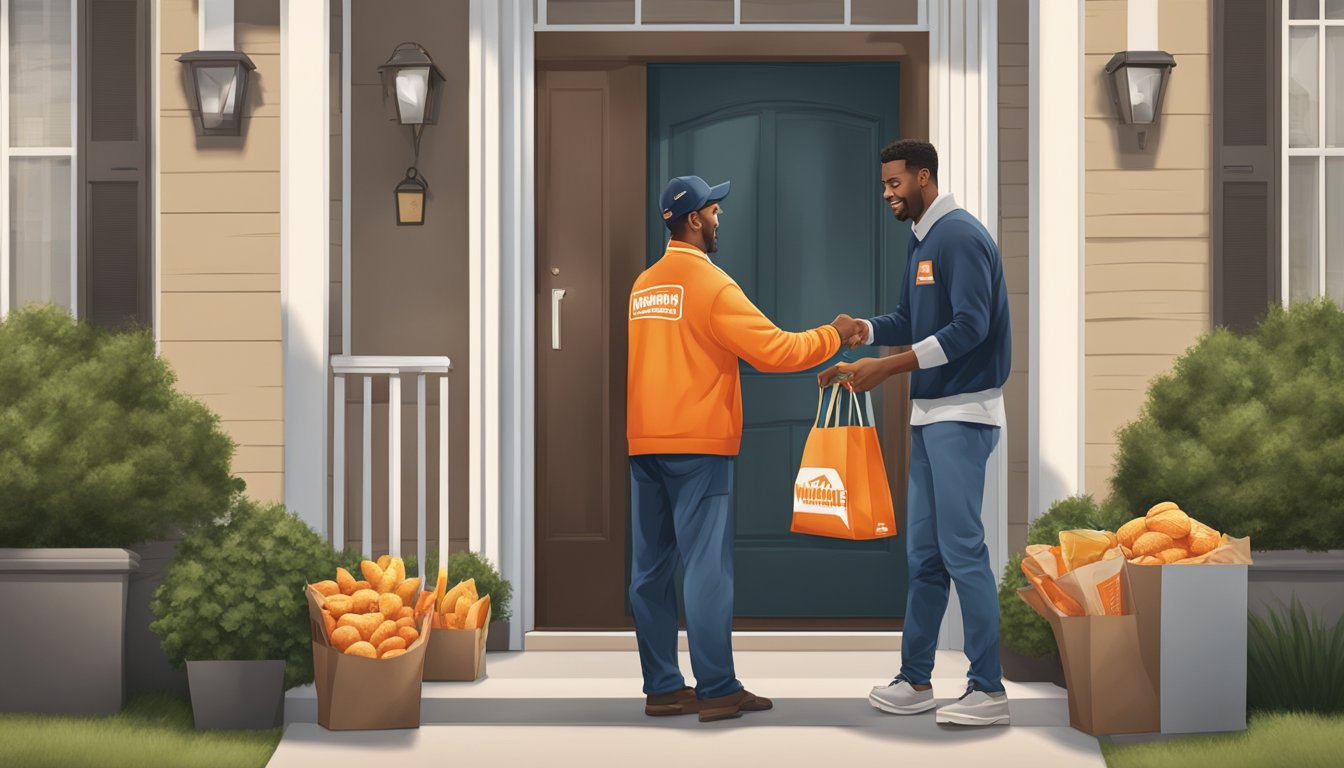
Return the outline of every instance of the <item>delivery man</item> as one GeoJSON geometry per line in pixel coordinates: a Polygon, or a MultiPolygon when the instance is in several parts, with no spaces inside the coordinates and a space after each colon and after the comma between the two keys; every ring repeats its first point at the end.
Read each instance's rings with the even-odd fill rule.
{"type": "Polygon", "coordinates": [[[716,251],[721,201],[729,194],[730,182],[711,187],[697,175],[673,178],[662,191],[659,211],[672,236],[664,255],[635,281],[630,297],[627,420],[631,478],[633,559],[629,592],[642,667],[647,715],[699,714],[700,721],[721,720],[772,708],[770,700],[747,692],[735,676],[731,644],[734,587],[733,528],[729,499],[733,481],[733,458],[740,449],[742,416],[738,358],[765,372],[798,372],[824,363],[838,351],[842,342],[866,332],[859,322],[844,314],[828,325],[797,333],[782,332],[749,301],[737,283],[708,257],[716,251]],[[684,566],[683,594],[691,659],[698,687],[688,689],[678,666],[678,620],[673,577],[676,563],[684,566]]]}
{"type": "Polygon", "coordinates": [[[891,376],[911,370],[912,430],[906,525],[909,580],[900,672],[889,685],[872,689],[868,700],[876,709],[895,714],[916,714],[936,707],[930,684],[939,629],[949,600],[949,581],[956,583],[965,627],[965,652],[971,663],[967,690],[960,699],[939,709],[935,721],[965,725],[1008,724],[1010,715],[999,663],[999,613],[996,583],[990,566],[981,515],[986,464],[1005,423],[1002,389],[1011,369],[1011,333],[1007,292],[999,250],[985,227],[937,186],[937,150],[926,142],[903,140],[885,147],[880,153],[883,196],[898,220],[914,220],[900,302],[893,313],[866,321],[861,343],[913,347],[896,355],[838,364],[818,376],[822,387],[841,376],[851,391],[867,391],[891,376]]]}

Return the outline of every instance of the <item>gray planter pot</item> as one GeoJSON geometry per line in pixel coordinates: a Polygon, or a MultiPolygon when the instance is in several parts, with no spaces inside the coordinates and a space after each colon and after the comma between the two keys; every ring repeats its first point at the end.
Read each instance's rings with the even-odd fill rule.
{"type": "Polygon", "coordinates": [[[1048,682],[1062,688],[1066,687],[1061,658],[1057,656],[1051,657],[1035,657],[1021,654],[1000,644],[1000,658],[1004,679],[1016,682],[1048,682]]]}
{"type": "Polygon", "coordinates": [[[279,660],[249,661],[188,661],[187,666],[195,727],[199,730],[262,730],[280,727],[283,718],[285,661],[279,660]]]}
{"type": "Polygon", "coordinates": [[[486,641],[486,648],[487,652],[509,651],[510,620],[504,620],[490,623],[489,634],[486,641]]]}
{"type": "Polygon", "coordinates": [[[1310,552],[1298,550],[1252,552],[1253,563],[1248,570],[1248,609],[1264,616],[1268,607],[1277,607],[1280,600],[1286,607],[1295,595],[1309,613],[1320,615],[1329,623],[1337,621],[1344,613],[1344,550],[1333,550],[1326,552],[1310,552]]]}
{"type": "Polygon", "coordinates": [[[170,693],[184,698],[189,695],[188,677],[185,668],[174,669],[162,650],[160,638],[150,630],[150,624],[156,619],[150,608],[153,593],[162,583],[163,574],[179,543],[177,539],[138,544],[133,549],[140,555],[140,568],[131,575],[129,583],[126,623],[126,683],[128,695],[150,692],[170,693]]]}
{"type": "Polygon", "coordinates": [[[6,598],[3,610],[7,616],[22,617],[22,630],[6,634],[4,652],[0,654],[0,712],[103,715],[119,712],[125,704],[124,638],[129,575],[138,568],[138,556],[126,549],[0,549],[0,586],[6,598]]]}

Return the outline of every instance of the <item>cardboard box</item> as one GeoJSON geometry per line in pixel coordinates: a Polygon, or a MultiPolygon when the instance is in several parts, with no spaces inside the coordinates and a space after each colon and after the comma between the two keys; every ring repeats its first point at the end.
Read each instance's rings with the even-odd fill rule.
{"type": "Polygon", "coordinates": [[[429,639],[423,673],[423,681],[474,681],[484,676],[486,669],[486,646],[492,609],[487,612],[485,626],[480,629],[463,630],[438,628],[433,630],[429,639]]]}
{"type": "Polygon", "coordinates": [[[388,659],[372,659],[344,654],[329,644],[321,611],[323,596],[308,585],[305,589],[308,601],[312,638],[315,681],[318,703],[318,723],[330,730],[370,730],[416,728],[420,726],[421,684],[431,631],[428,615],[421,621],[418,638],[403,655],[388,659]]]}
{"type": "Polygon", "coordinates": [[[1062,617],[1047,604],[1033,586],[1018,590],[1019,596],[1050,624],[1059,648],[1067,686],[1070,721],[1072,727],[1092,735],[1103,735],[1153,732],[1159,728],[1158,698],[1155,683],[1145,667],[1140,647],[1137,617],[1133,615],[1062,617]]]}
{"type": "Polygon", "coordinates": [[[1141,654],[1159,690],[1160,731],[1165,734],[1241,731],[1246,729],[1247,636],[1247,564],[1153,565],[1143,566],[1126,563],[1125,611],[1136,615],[1141,654]]]}

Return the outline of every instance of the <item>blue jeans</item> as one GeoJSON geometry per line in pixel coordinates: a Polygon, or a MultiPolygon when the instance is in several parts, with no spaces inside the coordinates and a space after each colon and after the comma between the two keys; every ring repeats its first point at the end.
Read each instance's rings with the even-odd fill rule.
{"type": "Polygon", "coordinates": [[[731,645],[734,589],[733,552],[733,522],[729,503],[733,473],[733,456],[675,454],[630,456],[633,558],[630,594],[646,695],[669,693],[686,686],[677,661],[678,623],[674,578],[678,558],[684,570],[683,596],[690,653],[699,699],[715,698],[732,694],[743,687],[735,676],[731,645]]]}
{"type": "Polygon", "coordinates": [[[914,684],[930,683],[939,630],[949,600],[949,581],[956,583],[964,625],[964,650],[971,663],[968,678],[975,689],[991,693],[1003,691],[999,651],[999,613],[997,588],[990,565],[981,516],[986,463],[999,437],[999,427],[962,422],[942,422],[912,427],[906,530],[909,572],[909,589],[902,643],[902,675],[914,684]]]}

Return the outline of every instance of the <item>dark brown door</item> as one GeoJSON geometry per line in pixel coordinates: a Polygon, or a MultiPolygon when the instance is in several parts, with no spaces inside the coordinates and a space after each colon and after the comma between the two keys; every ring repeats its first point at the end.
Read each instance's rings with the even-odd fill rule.
{"type": "Polygon", "coordinates": [[[628,500],[628,465],[624,418],[627,350],[626,305],[629,289],[644,266],[645,73],[642,65],[583,68],[568,65],[565,70],[541,69],[538,74],[536,331],[537,335],[537,629],[627,629],[634,626],[626,611],[628,500]]]}
{"type": "Polygon", "coordinates": [[[123,327],[131,323],[147,327],[152,323],[152,307],[149,168],[151,142],[149,112],[149,17],[147,0],[81,0],[79,7],[80,51],[80,112],[79,129],[80,163],[79,238],[82,273],[80,281],[81,315],[105,327],[123,327]]]}

